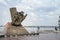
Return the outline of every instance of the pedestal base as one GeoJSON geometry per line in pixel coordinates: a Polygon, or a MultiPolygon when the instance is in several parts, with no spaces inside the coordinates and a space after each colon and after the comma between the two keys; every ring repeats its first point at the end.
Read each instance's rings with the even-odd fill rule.
{"type": "Polygon", "coordinates": [[[22,26],[16,26],[18,27],[11,25],[6,25],[4,29],[4,34],[7,35],[19,35],[24,34],[28,34],[28,31],[22,26]]]}

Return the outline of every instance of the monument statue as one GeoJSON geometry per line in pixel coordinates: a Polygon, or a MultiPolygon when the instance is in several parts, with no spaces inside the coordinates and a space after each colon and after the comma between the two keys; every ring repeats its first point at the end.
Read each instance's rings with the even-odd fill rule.
{"type": "Polygon", "coordinates": [[[10,8],[11,15],[12,21],[12,25],[19,26],[21,26],[21,22],[26,18],[27,14],[25,16],[23,11],[19,12],[16,11],[16,8],[10,8]]]}
{"type": "Polygon", "coordinates": [[[22,23],[22,21],[26,18],[27,14],[25,14],[25,16],[23,11],[19,12],[18,13],[15,7],[12,8],[10,8],[10,10],[11,18],[12,22],[9,22],[5,25],[4,32],[5,35],[19,35],[24,34],[28,34],[28,32],[21,23],[22,23]]]}

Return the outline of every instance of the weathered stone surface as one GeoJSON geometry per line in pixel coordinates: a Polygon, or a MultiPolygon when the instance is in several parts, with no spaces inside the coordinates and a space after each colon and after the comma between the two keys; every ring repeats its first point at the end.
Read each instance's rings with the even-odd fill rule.
{"type": "Polygon", "coordinates": [[[17,27],[10,24],[12,23],[8,22],[5,26],[4,30],[4,34],[7,35],[17,35],[24,34],[28,34],[28,32],[22,25],[21,27],[17,27]]]}
{"type": "Polygon", "coordinates": [[[27,14],[25,14],[25,16],[23,11],[19,12],[17,11],[15,7],[11,8],[10,9],[11,16],[12,22],[12,24],[16,26],[21,26],[21,22],[26,18],[27,14]]]}

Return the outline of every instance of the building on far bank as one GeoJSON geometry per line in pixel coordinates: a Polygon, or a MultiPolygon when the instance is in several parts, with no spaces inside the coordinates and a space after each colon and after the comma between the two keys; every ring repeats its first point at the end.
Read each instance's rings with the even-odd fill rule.
{"type": "Polygon", "coordinates": [[[59,27],[58,25],[60,31],[60,15],[59,17],[58,23],[59,27]]]}

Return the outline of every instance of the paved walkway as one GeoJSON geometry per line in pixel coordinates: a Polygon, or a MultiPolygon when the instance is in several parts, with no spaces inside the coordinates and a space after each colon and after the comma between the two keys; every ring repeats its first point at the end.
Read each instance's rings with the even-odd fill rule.
{"type": "Polygon", "coordinates": [[[60,33],[50,33],[46,34],[42,34],[33,36],[34,35],[30,36],[24,36],[14,37],[10,37],[0,38],[0,40],[60,40],[60,33]]]}

